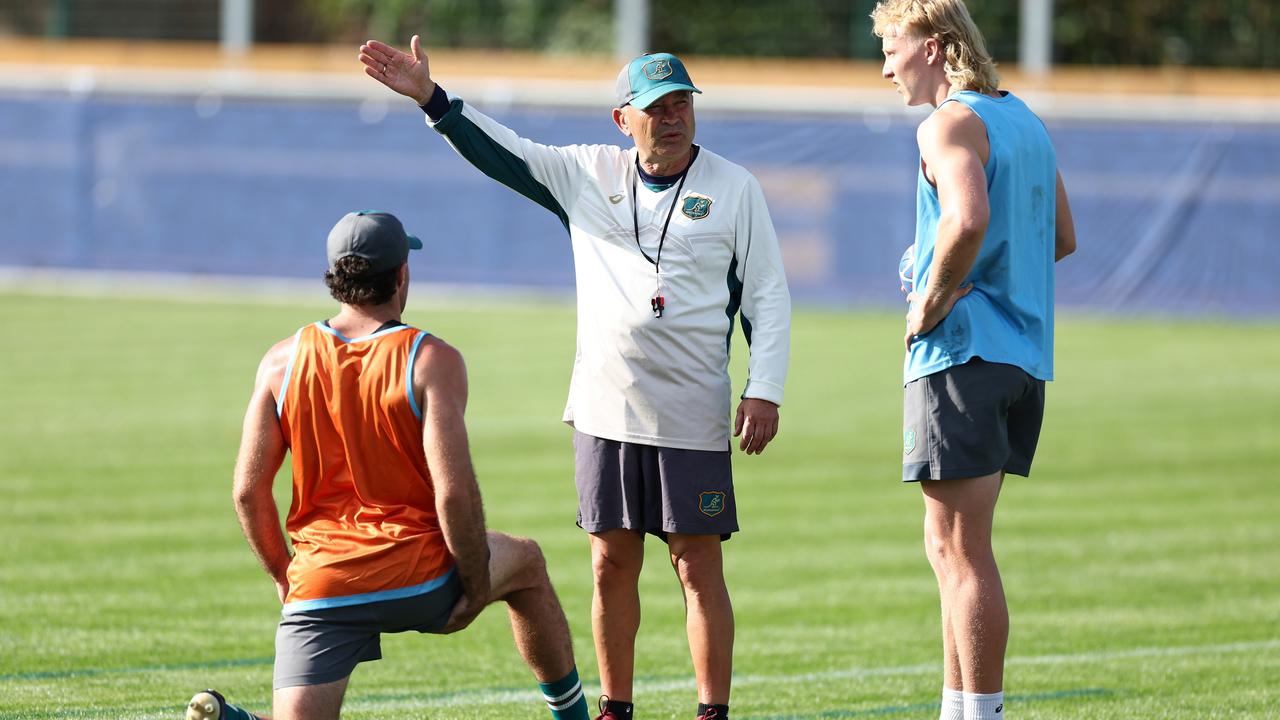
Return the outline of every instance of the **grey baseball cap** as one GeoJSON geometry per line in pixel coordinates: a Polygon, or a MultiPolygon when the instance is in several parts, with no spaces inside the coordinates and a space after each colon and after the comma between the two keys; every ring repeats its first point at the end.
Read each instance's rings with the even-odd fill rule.
{"type": "Polygon", "coordinates": [[[693,84],[682,62],[675,56],[669,53],[654,53],[640,56],[630,61],[621,69],[616,82],[616,92],[618,108],[630,104],[641,109],[646,108],[665,95],[675,91],[684,90],[701,93],[693,84]]]}
{"type": "Polygon", "coordinates": [[[339,259],[352,256],[364,258],[370,262],[370,272],[380,272],[397,268],[407,260],[410,249],[420,249],[424,246],[417,237],[407,234],[401,222],[394,215],[378,211],[367,210],[349,213],[339,220],[329,233],[327,241],[328,262],[331,270],[339,259]]]}

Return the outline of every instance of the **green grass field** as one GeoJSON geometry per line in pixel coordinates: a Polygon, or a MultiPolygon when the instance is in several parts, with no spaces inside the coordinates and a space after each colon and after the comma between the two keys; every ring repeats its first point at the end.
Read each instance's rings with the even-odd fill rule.
{"type": "MultiPolygon", "coordinates": [[[[239,533],[229,498],[240,417],[258,359],[272,342],[331,311],[317,282],[315,302],[259,304],[0,294],[0,491],[0,718],[177,718],[191,692],[212,685],[251,710],[267,711],[278,602],[239,533]]],[[[1060,318],[1058,363],[1034,479],[1010,479],[997,516],[996,541],[1013,616],[1005,691],[1014,718],[1275,718],[1280,710],[1280,326],[1119,319],[1060,318]]],[[[737,617],[734,716],[742,720],[881,717],[934,719],[941,685],[935,585],[921,549],[919,490],[900,484],[900,316],[802,311],[794,319],[793,358],[781,436],[765,455],[735,460],[742,532],[725,547],[737,617]]],[[[590,578],[586,539],[575,526],[569,431],[559,422],[573,354],[573,308],[557,303],[444,305],[412,301],[406,319],[458,345],[467,356],[473,395],[468,420],[490,526],[540,540],[572,627],[588,694],[598,690],[589,623],[590,578]]],[[[345,718],[549,718],[512,646],[504,614],[491,609],[467,632],[452,637],[387,636],[382,662],[365,664],[352,677],[345,718]]],[[[691,718],[695,700],[678,588],[659,543],[650,541],[642,589],[645,613],[638,647],[637,718],[691,718]]]]}

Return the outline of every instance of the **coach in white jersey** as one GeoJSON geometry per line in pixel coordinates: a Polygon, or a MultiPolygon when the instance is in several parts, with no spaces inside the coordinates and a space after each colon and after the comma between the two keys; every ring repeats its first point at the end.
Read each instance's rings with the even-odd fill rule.
{"type": "Polygon", "coordinates": [[[790,299],[775,233],[758,181],[743,168],[695,144],[694,86],[679,58],[664,53],[640,56],[619,73],[613,122],[635,147],[604,145],[547,146],[525,139],[441,89],[430,77],[428,59],[415,35],[408,54],[373,40],[360,48],[366,74],[417,102],[429,116],[428,123],[479,170],[555,213],[570,233],[576,269],[578,310],[577,352],[564,420],[573,426],[580,525],[590,533],[594,570],[593,624],[602,685],[601,718],[630,719],[634,648],[641,613],[637,588],[646,532],[664,538],[685,594],[688,636],[697,679],[699,719],[727,720],[734,625],[730,600],[724,583],[720,542],[738,529],[730,466],[730,412],[729,343],[737,314],[750,348],[749,375],[731,432],[748,455],[763,451],[776,434],[789,353],[790,299]]]}

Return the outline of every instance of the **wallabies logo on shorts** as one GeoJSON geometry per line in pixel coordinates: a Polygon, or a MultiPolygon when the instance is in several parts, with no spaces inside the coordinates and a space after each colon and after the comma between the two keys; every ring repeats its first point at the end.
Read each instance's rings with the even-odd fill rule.
{"type": "Polygon", "coordinates": [[[681,209],[682,213],[693,220],[698,220],[706,218],[709,215],[713,200],[710,198],[692,193],[684,198],[681,209]]]}
{"type": "Polygon", "coordinates": [[[718,491],[700,492],[699,499],[699,510],[705,515],[712,517],[719,515],[724,509],[726,496],[724,492],[718,491]]]}
{"type": "Polygon", "coordinates": [[[905,455],[909,455],[916,447],[916,434],[914,428],[905,428],[903,435],[903,451],[905,455]]]}

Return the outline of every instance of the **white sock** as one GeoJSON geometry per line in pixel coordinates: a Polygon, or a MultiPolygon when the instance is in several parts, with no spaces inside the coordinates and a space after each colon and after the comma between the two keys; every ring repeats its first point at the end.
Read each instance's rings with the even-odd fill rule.
{"type": "Polygon", "coordinates": [[[959,690],[955,690],[944,686],[942,697],[940,720],[965,720],[964,711],[964,693],[959,690]]]}
{"type": "Polygon", "coordinates": [[[964,720],[1002,720],[1005,716],[1003,710],[1003,691],[989,694],[963,693],[964,711],[964,720]]]}

